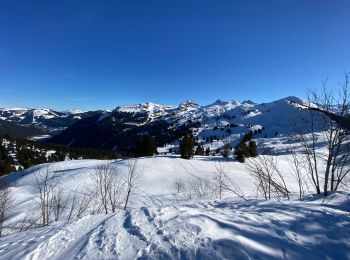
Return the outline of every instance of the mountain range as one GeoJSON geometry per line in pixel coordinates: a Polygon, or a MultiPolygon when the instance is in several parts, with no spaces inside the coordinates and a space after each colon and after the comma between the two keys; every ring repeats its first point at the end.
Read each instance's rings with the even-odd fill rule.
{"type": "MultiPolygon", "coordinates": [[[[36,129],[42,134],[48,134],[52,137],[47,141],[76,147],[94,148],[121,151],[132,149],[138,139],[145,135],[153,135],[158,146],[175,143],[185,134],[191,133],[199,140],[205,140],[216,141],[214,145],[218,148],[226,144],[232,144],[249,131],[256,134],[256,138],[270,137],[292,133],[294,124],[306,131],[309,114],[304,108],[305,100],[295,97],[289,97],[272,102],[258,104],[251,101],[228,101],[218,100],[211,104],[202,107],[190,99],[176,106],[161,105],[148,102],[134,105],[120,105],[113,110],[85,111],[76,110],[60,112],[49,109],[22,109],[18,108],[0,109],[0,119],[17,125],[36,129]]],[[[34,135],[29,131],[27,136],[34,135]]]]}
{"type": "MultiPolygon", "coordinates": [[[[61,131],[70,126],[76,122],[81,119],[89,116],[95,113],[94,111],[84,111],[73,109],[75,110],[63,111],[63,112],[50,109],[16,108],[0,108],[0,120],[10,122],[19,126],[23,126],[30,127],[30,129],[36,129],[35,134],[53,134],[57,132],[61,131]]],[[[26,131],[26,128],[23,128],[22,136],[31,136],[33,135],[32,131],[26,131]]]]}

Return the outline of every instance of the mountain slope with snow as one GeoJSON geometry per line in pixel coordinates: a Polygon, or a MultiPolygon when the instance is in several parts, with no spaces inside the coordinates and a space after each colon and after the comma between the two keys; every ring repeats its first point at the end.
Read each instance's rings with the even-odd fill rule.
{"type": "Polygon", "coordinates": [[[232,200],[195,204],[180,204],[175,206],[142,208],[114,214],[90,216],[77,220],[6,237],[0,239],[0,259],[7,259],[306,259],[349,259],[350,245],[349,228],[350,218],[347,211],[349,206],[348,197],[341,195],[337,195],[337,199],[326,205],[322,205],[322,199],[312,200],[302,203],[293,201],[287,203],[250,201],[244,202],[232,200]]]}
{"type": "Polygon", "coordinates": [[[81,120],[53,138],[52,142],[80,147],[114,149],[121,152],[131,150],[138,138],[148,134],[154,137],[158,146],[162,146],[176,142],[182,136],[189,133],[198,138],[202,145],[209,145],[202,140],[211,137],[222,142],[214,145],[220,148],[226,143],[233,145],[247,132],[258,133],[257,137],[271,137],[289,134],[295,130],[293,125],[297,125],[304,131],[308,131],[307,126],[310,120],[310,113],[301,105],[306,102],[293,96],[284,99],[262,104],[257,104],[251,101],[226,101],[218,100],[208,106],[200,106],[192,101],[186,101],[177,106],[166,106],[150,103],[122,106],[118,107],[110,113],[97,118],[91,117],[81,120]]]}
{"type": "MultiPolygon", "coordinates": [[[[183,160],[173,156],[168,157],[159,156],[139,159],[138,164],[143,173],[142,182],[137,192],[132,197],[131,205],[125,212],[120,207],[116,213],[88,215],[74,220],[56,222],[47,227],[38,228],[0,238],[0,259],[306,259],[350,259],[350,195],[341,191],[325,199],[317,196],[307,195],[303,203],[294,199],[289,201],[285,199],[265,201],[255,197],[255,186],[243,164],[216,157],[196,157],[192,160],[183,160]],[[246,196],[246,200],[241,199],[231,193],[225,193],[223,200],[217,200],[215,196],[208,197],[198,200],[189,200],[181,194],[175,194],[172,185],[180,177],[188,188],[198,178],[214,178],[218,164],[227,169],[229,173],[246,196]]],[[[34,175],[41,171],[45,165],[39,165],[24,171],[7,175],[6,180],[12,184],[13,203],[5,225],[14,226],[24,217],[26,208],[30,208],[38,194],[33,185],[34,175]]],[[[67,196],[77,191],[85,191],[93,186],[89,177],[93,169],[102,161],[90,160],[64,162],[52,164],[61,177],[62,192],[67,196]]],[[[293,195],[298,189],[288,167],[282,166],[281,170],[293,195]]],[[[128,160],[109,161],[117,165],[121,174],[127,170],[128,160]]],[[[278,156],[283,166],[287,161],[286,156],[278,156]]]]}
{"type": "Polygon", "coordinates": [[[78,120],[85,117],[90,116],[90,114],[95,112],[77,110],[77,109],[62,112],[44,108],[42,109],[20,108],[12,108],[8,109],[4,108],[0,108],[0,119],[12,122],[21,125],[31,126],[35,126],[42,129],[52,130],[56,130],[59,128],[64,128],[70,126],[78,120]]]}

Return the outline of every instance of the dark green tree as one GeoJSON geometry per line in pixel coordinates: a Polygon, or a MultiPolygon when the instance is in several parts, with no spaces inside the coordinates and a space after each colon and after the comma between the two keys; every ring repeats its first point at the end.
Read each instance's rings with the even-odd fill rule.
{"type": "Polygon", "coordinates": [[[223,156],[224,157],[226,158],[230,156],[231,154],[231,148],[229,144],[230,143],[226,143],[223,148],[223,149],[221,153],[223,156]]]}
{"type": "Polygon", "coordinates": [[[242,142],[248,142],[252,140],[253,133],[250,131],[244,135],[241,141],[242,142]]]}
{"type": "Polygon", "coordinates": [[[142,139],[138,139],[136,142],[135,149],[135,156],[139,157],[144,155],[144,150],[145,150],[143,141],[142,139]]]}
{"type": "Polygon", "coordinates": [[[253,140],[251,140],[248,145],[249,152],[249,156],[252,157],[256,157],[258,154],[256,142],[253,140]]]}
{"type": "Polygon", "coordinates": [[[135,147],[135,155],[138,156],[152,156],[155,154],[157,154],[157,149],[153,137],[149,135],[147,135],[142,139],[137,140],[135,147]]]}
{"type": "Polygon", "coordinates": [[[180,144],[180,150],[181,158],[186,159],[190,159],[193,155],[193,143],[191,138],[187,135],[185,136],[184,136],[180,144]]]}
{"type": "Polygon", "coordinates": [[[249,148],[245,142],[240,142],[235,148],[235,153],[234,151],[235,157],[238,161],[242,163],[244,162],[246,157],[249,157],[249,148]]]}
{"type": "Polygon", "coordinates": [[[157,150],[154,139],[151,135],[148,135],[144,137],[143,141],[144,151],[144,155],[147,156],[154,156],[152,155],[157,154],[157,150]]]}
{"type": "Polygon", "coordinates": [[[210,154],[210,148],[209,145],[205,151],[206,156],[209,156],[210,154]]]}
{"type": "Polygon", "coordinates": [[[0,175],[4,175],[9,173],[15,171],[15,167],[14,169],[13,164],[14,163],[12,157],[9,155],[7,150],[1,144],[0,149],[0,175]]]}
{"type": "Polygon", "coordinates": [[[195,152],[196,155],[204,155],[204,148],[200,145],[198,145],[195,152]]]}

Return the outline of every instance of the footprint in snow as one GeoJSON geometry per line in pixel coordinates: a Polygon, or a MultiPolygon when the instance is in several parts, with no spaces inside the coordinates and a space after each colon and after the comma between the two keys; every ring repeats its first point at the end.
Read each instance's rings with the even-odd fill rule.
{"type": "Polygon", "coordinates": [[[287,252],[285,248],[282,248],[282,251],[283,259],[287,259],[287,252]]]}
{"type": "Polygon", "coordinates": [[[285,236],[285,232],[284,231],[280,229],[276,229],[275,231],[277,235],[281,236],[285,236]]]}

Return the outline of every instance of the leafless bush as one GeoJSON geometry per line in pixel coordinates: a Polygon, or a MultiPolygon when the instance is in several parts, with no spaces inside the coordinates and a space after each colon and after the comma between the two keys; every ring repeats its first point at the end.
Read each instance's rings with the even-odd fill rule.
{"type": "Polygon", "coordinates": [[[117,165],[111,163],[105,162],[97,165],[91,174],[90,177],[92,181],[93,188],[93,192],[95,192],[96,196],[99,201],[100,208],[102,208],[105,214],[108,214],[109,207],[113,213],[116,211],[117,206],[120,201],[120,198],[124,182],[123,183],[122,177],[117,166],[117,165]]]}
{"type": "Polygon", "coordinates": [[[289,198],[289,192],[286,185],[284,178],[278,168],[278,160],[276,156],[261,155],[255,158],[248,158],[246,165],[251,175],[255,181],[255,185],[257,186],[257,190],[262,193],[266,200],[271,198],[274,194],[275,195],[280,198],[281,196],[289,198]]]}
{"type": "Polygon", "coordinates": [[[321,194],[322,186],[321,180],[323,179],[323,192],[326,197],[329,191],[336,191],[343,181],[346,176],[350,171],[350,112],[350,96],[348,91],[349,79],[349,74],[345,74],[345,80],[342,88],[337,95],[326,88],[326,81],[321,91],[308,91],[308,103],[306,107],[310,116],[310,122],[306,130],[304,126],[300,127],[297,123],[294,123],[295,132],[292,138],[302,145],[302,153],[304,156],[306,164],[306,168],[317,194],[321,194]],[[317,147],[320,141],[326,141],[326,152],[318,152],[317,147]]]}
{"type": "Polygon", "coordinates": [[[304,198],[305,191],[307,190],[307,184],[306,180],[307,174],[305,173],[305,169],[307,165],[303,154],[299,153],[291,146],[289,150],[292,157],[291,159],[288,159],[290,167],[292,171],[294,177],[297,182],[299,190],[299,199],[301,202],[304,198]]]}
{"type": "MultiPolygon", "coordinates": [[[[36,189],[38,196],[37,200],[40,208],[41,224],[43,226],[47,226],[50,224],[51,220],[50,216],[53,211],[54,207],[53,206],[55,201],[57,207],[61,208],[66,206],[58,203],[62,202],[61,197],[58,201],[57,193],[58,195],[61,178],[57,170],[53,165],[47,165],[41,169],[33,175],[33,187],[36,189]]],[[[56,207],[56,214],[58,210],[59,211],[56,207]]]]}
{"type": "Polygon", "coordinates": [[[205,198],[211,195],[212,193],[212,187],[211,189],[212,184],[211,184],[210,180],[209,180],[205,178],[197,177],[189,184],[189,188],[188,192],[187,197],[189,200],[196,199],[200,199],[205,198]]]}
{"type": "Polygon", "coordinates": [[[216,194],[218,194],[219,199],[221,199],[223,194],[226,189],[228,176],[227,175],[227,170],[220,164],[215,164],[216,169],[216,173],[213,179],[212,186],[211,186],[213,190],[216,194]]]}
{"type": "Polygon", "coordinates": [[[41,227],[42,226],[38,224],[41,218],[41,216],[37,214],[34,213],[36,212],[34,209],[32,204],[32,207],[29,207],[26,209],[24,218],[19,221],[13,228],[13,229],[19,231],[17,232],[21,232],[29,230],[37,227],[41,227]]]}
{"type": "Polygon", "coordinates": [[[0,180],[0,237],[1,237],[3,233],[4,223],[6,216],[10,203],[10,199],[9,194],[10,196],[10,191],[6,183],[1,179],[0,180]]]}
{"type": "Polygon", "coordinates": [[[184,191],[186,186],[185,187],[185,182],[182,180],[184,179],[178,178],[177,179],[176,178],[172,184],[172,187],[175,191],[178,195],[179,194],[184,191]]]}
{"type": "Polygon", "coordinates": [[[222,164],[218,163],[219,164],[215,164],[216,172],[212,182],[212,186],[211,186],[214,192],[214,193],[218,194],[219,199],[221,199],[223,194],[226,192],[232,193],[239,197],[243,199],[245,199],[244,193],[234,180],[228,175],[229,172],[227,168],[225,168],[222,164]]]}
{"type": "Polygon", "coordinates": [[[69,197],[69,200],[67,204],[68,206],[67,208],[66,219],[69,220],[73,218],[80,218],[84,216],[89,213],[93,214],[94,212],[92,208],[94,202],[93,198],[95,193],[88,191],[88,189],[85,189],[84,192],[77,189],[75,189],[74,194],[73,196],[69,197]]]}
{"type": "Polygon", "coordinates": [[[124,207],[124,210],[126,210],[130,198],[133,194],[139,187],[141,183],[142,179],[142,174],[143,170],[138,167],[138,163],[137,159],[130,159],[128,162],[128,169],[125,178],[126,191],[126,195],[124,207]]]}
{"type": "Polygon", "coordinates": [[[51,207],[52,207],[52,211],[54,219],[54,221],[58,221],[64,212],[66,211],[69,200],[68,198],[64,198],[63,194],[61,189],[57,189],[59,190],[53,195],[51,207]]]}

